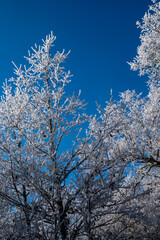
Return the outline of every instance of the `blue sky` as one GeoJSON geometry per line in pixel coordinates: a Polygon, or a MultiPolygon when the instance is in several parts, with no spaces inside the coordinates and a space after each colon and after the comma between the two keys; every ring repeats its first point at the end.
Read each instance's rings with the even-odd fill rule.
{"type": "Polygon", "coordinates": [[[143,92],[147,94],[147,89],[146,85],[147,77],[138,77],[138,72],[131,71],[127,62],[132,60],[136,54],[136,50],[139,43],[139,35],[140,31],[136,27],[136,21],[141,20],[151,1],[149,0],[55,0],[6,0],[0,2],[0,31],[1,35],[0,40],[0,84],[2,85],[4,80],[13,76],[13,66],[11,62],[13,60],[17,65],[26,63],[23,56],[27,56],[28,50],[36,43],[41,45],[41,39],[52,31],[57,37],[55,44],[55,51],[64,49],[71,50],[70,56],[65,65],[71,72],[74,76],[70,85],[69,91],[74,91],[77,93],[80,88],[83,94],[80,96],[88,102],[88,112],[94,115],[96,107],[95,101],[104,106],[106,100],[109,100],[110,89],[112,88],[114,98],[118,99],[119,92],[129,89],[135,89],[137,93],[143,92]]]}

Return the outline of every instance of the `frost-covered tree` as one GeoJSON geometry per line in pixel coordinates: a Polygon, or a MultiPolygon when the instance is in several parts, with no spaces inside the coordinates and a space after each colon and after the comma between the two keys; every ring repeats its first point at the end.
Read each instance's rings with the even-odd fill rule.
{"type": "Polygon", "coordinates": [[[10,231],[11,239],[66,239],[69,233],[69,225],[68,212],[71,211],[71,204],[75,197],[78,191],[75,189],[73,180],[76,170],[86,159],[77,159],[85,145],[82,141],[80,145],[79,135],[81,134],[81,125],[86,122],[87,116],[83,113],[84,103],[79,100],[79,96],[72,95],[71,97],[65,97],[64,87],[69,83],[70,73],[66,73],[61,65],[66,58],[68,54],[57,52],[52,58],[50,50],[55,39],[52,33],[44,42],[43,46],[33,49],[33,53],[27,58],[30,66],[23,69],[16,67],[15,72],[17,76],[15,79],[9,79],[13,82],[15,90],[6,84],[4,87],[4,95],[1,102],[0,113],[0,126],[1,130],[0,143],[0,150],[1,160],[0,164],[2,184],[0,190],[0,196],[10,204],[11,224],[12,228],[10,231]],[[68,150],[65,146],[66,142],[70,147],[68,150]]]}
{"type": "MultiPolygon", "coordinates": [[[[160,206],[159,201],[159,187],[160,147],[160,97],[159,74],[159,61],[158,57],[159,51],[159,30],[160,3],[156,0],[153,5],[149,7],[149,11],[144,16],[142,24],[138,23],[141,30],[141,44],[138,48],[138,55],[130,65],[133,70],[139,70],[141,75],[147,73],[149,77],[148,85],[149,91],[146,97],[142,97],[141,94],[137,95],[134,91],[127,91],[120,94],[120,101],[108,102],[104,110],[99,110],[100,117],[92,120],[90,126],[95,138],[99,138],[104,139],[106,148],[105,152],[108,152],[108,156],[114,163],[119,162],[123,167],[126,166],[126,174],[130,174],[129,183],[125,177],[124,185],[121,181],[121,186],[118,190],[121,196],[125,193],[126,197],[122,206],[122,215],[118,214],[119,220],[111,223],[111,230],[112,236],[108,239],[128,239],[129,237],[137,239],[152,238],[159,239],[160,235],[159,228],[159,210],[160,206]],[[130,193],[125,191],[129,186],[132,190],[130,193]]],[[[115,198],[118,199],[118,193],[115,198]]]]}
{"type": "MultiPolygon", "coordinates": [[[[133,109],[131,112],[132,116],[134,112],[138,116],[135,122],[133,129],[137,130],[137,135],[138,137],[138,132],[143,133],[139,139],[136,137],[136,146],[138,142],[141,147],[143,143],[143,150],[140,151],[144,153],[144,161],[152,163],[153,166],[159,167],[160,156],[159,151],[160,147],[159,134],[160,124],[159,126],[160,116],[160,83],[159,79],[160,75],[160,70],[159,66],[160,62],[160,1],[152,0],[153,5],[149,6],[149,10],[144,16],[141,24],[139,21],[137,22],[138,26],[141,30],[140,38],[141,44],[138,48],[136,57],[130,65],[132,70],[139,70],[140,75],[147,74],[149,77],[148,86],[149,84],[149,93],[147,97],[147,100],[141,99],[141,101],[144,101],[142,105],[139,100],[138,104],[131,96],[131,102],[129,99],[128,103],[130,106],[129,109],[133,109]],[[131,105],[134,101],[134,106],[131,105]]],[[[128,96],[126,94],[122,94],[124,96],[128,96]]]]}

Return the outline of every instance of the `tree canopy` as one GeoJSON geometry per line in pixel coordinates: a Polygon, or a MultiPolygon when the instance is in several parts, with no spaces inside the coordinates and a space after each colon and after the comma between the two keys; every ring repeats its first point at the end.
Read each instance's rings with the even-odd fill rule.
{"type": "Polygon", "coordinates": [[[139,70],[139,74],[147,74],[149,79],[147,83],[148,93],[145,97],[133,91],[128,90],[120,94],[120,101],[114,100],[112,94],[104,109],[98,105],[96,116],[88,116],[85,109],[86,105],[85,101],[81,100],[81,92],[68,96],[66,92],[66,86],[70,84],[71,74],[64,69],[64,62],[69,55],[63,51],[53,54],[52,50],[56,39],[52,32],[46,38],[41,46],[35,46],[26,58],[27,65],[14,68],[15,77],[4,83],[0,107],[0,216],[0,238],[4,240],[17,240],[21,239],[32,240],[75,240],[160,239],[160,226],[160,194],[159,190],[160,172],[160,116],[159,41],[160,1],[153,1],[152,6],[138,25],[141,30],[140,38],[141,44],[138,48],[136,57],[130,65],[133,70],[139,70]]]}

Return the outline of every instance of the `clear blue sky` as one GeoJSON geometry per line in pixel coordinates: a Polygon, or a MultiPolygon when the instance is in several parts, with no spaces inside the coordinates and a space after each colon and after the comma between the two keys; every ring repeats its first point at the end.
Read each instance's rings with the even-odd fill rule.
{"type": "Polygon", "coordinates": [[[136,27],[136,21],[141,20],[151,1],[149,0],[56,0],[2,0],[0,3],[0,31],[1,35],[0,40],[0,83],[2,86],[4,79],[13,76],[13,66],[11,62],[13,60],[17,65],[26,63],[23,56],[27,56],[28,49],[36,43],[41,45],[41,39],[52,31],[57,37],[55,49],[61,51],[62,49],[71,50],[70,56],[66,64],[66,68],[71,70],[71,72],[74,76],[70,85],[70,90],[76,92],[80,89],[83,91],[81,97],[89,103],[87,108],[90,114],[95,114],[95,101],[104,106],[105,101],[109,99],[110,89],[113,88],[113,96],[117,99],[120,92],[130,89],[135,89],[137,93],[142,92],[146,93],[147,89],[146,85],[147,77],[138,77],[138,72],[132,72],[126,62],[131,61],[136,54],[136,50],[139,43],[139,35],[140,31],[136,27]]]}

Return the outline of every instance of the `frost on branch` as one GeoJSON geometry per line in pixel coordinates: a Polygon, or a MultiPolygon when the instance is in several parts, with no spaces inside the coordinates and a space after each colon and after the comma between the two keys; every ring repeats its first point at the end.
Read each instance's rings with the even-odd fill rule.
{"type": "Polygon", "coordinates": [[[139,74],[141,75],[148,74],[151,79],[154,79],[159,81],[160,71],[160,5],[159,1],[152,1],[154,4],[150,6],[148,11],[144,16],[141,23],[138,20],[137,25],[141,30],[140,39],[141,43],[139,47],[138,45],[137,51],[137,55],[134,59],[132,63],[131,61],[129,64],[130,65],[132,70],[139,70],[139,74]]]}
{"type": "MultiPolygon", "coordinates": [[[[43,46],[32,48],[32,52],[26,57],[27,65],[18,67],[15,64],[15,71],[16,77],[10,79],[11,86],[6,82],[3,87],[3,93],[0,106],[0,219],[0,239],[7,240],[17,240],[21,239],[32,240],[94,240],[160,239],[159,227],[160,223],[159,182],[160,176],[159,172],[160,166],[160,93],[158,81],[150,81],[148,94],[145,98],[133,91],[128,90],[120,94],[120,101],[114,101],[111,90],[111,98],[103,110],[99,105],[97,116],[88,116],[85,112],[86,103],[80,99],[80,94],[68,96],[65,88],[71,79],[70,71],[66,72],[63,65],[68,55],[64,51],[55,53],[52,57],[52,48],[56,37],[51,33],[43,42],[43,46]]],[[[148,73],[154,75],[147,64],[142,67],[138,56],[134,63],[140,71],[144,70],[148,73]]],[[[146,24],[153,24],[153,14],[148,13],[144,18],[141,28],[146,24]],[[151,20],[147,23],[150,15],[151,20]]],[[[159,7],[156,2],[152,7],[155,12],[159,7]]],[[[149,34],[145,30],[142,36],[149,34]]],[[[155,76],[158,72],[158,66],[156,69],[155,76]]]]}

